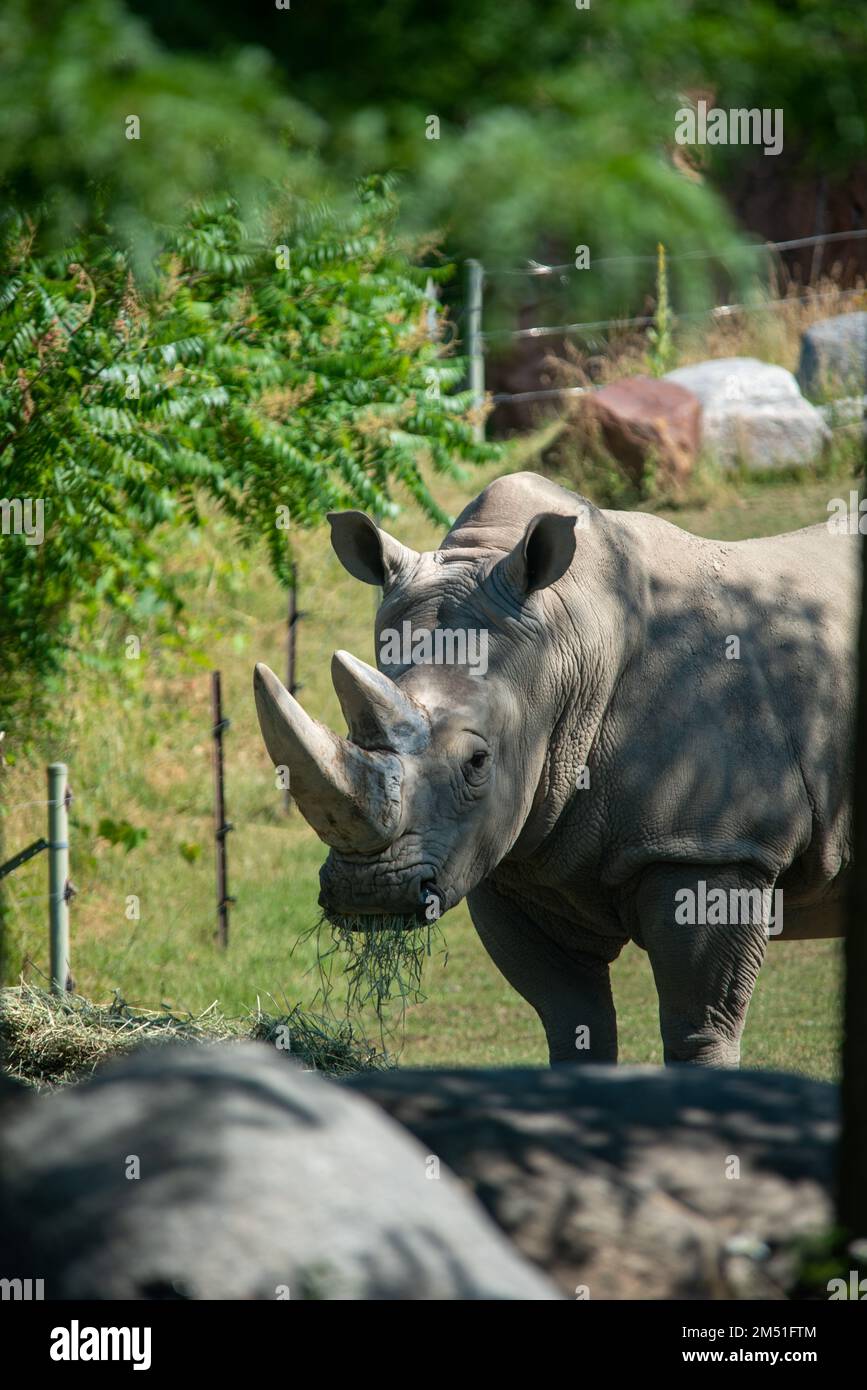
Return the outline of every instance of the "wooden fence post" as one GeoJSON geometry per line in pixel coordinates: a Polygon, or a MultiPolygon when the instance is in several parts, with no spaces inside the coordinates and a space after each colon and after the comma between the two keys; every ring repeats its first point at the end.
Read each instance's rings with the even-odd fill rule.
{"type": "Polygon", "coordinates": [[[226,837],[233,827],[225,819],[223,742],[223,733],[231,723],[223,717],[222,710],[220,671],[213,671],[211,675],[211,690],[214,750],[213,756],[216,876],[217,898],[217,927],[215,935],[221,947],[227,948],[229,936],[229,904],[236,900],[228,894],[228,883],[226,837]]]}
{"type": "Polygon", "coordinates": [[[429,303],[426,313],[428,336],[431,341],[436,341],[439,333],[438,294],[436,285],[432,277],[428,276],[425,287],[424,294],[429,303]]]}
{"type": "Polygon", "coordinates": [[[70,966],[69,921],[69,901],[71,896],[69,878],[68,809],[71,799],[67,781],[67,766],[62,763],[54,763],[48,766],[48,824],[49,880],[50,962],[51,988],[53,993],[62,994],[72,989],[70,966]]]}

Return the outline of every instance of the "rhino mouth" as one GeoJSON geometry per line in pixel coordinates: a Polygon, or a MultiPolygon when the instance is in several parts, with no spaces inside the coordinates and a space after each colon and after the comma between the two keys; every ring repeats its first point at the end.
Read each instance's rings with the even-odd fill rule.
{"type": "Polygon", "coordinates": [[[325,911],[323,915],[328,923],[340,933],[393,933],[410,932],[420,927],[422,921],[417,917],[400,914],[371,913],[361,914],[352,914],[325,911]]]}
{"type": "Polygon", "coordinates": [[[330,905],[325,890],[320,894],[319,903],[326,920],[341,931],[389,931],[410,930],[430,924],[440,918],[446,910],[447,893],[430,879],[421,883],[418,892],[418,903],[414,911],[391,911],[380,908],[366,909],[362,907],[350,909],[330,905]]]}

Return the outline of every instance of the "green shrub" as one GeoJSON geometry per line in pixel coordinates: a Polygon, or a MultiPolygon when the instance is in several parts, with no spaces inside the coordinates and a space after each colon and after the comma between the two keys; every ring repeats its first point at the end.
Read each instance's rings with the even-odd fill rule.
{"type": "Polygon", "coordinates": [[[455,476],[459,460],[482,461],[496,451],[474,441],[470,393],[458,391],[464,364],[444,356],[441,342],[430,335],[425,280],[449,272],[420,270],[394,230],[397,202],[386,180],[362,184],[351,207],[332,208],[283,195],[245,223],[231,201],[194,207],[178,229],[167,234],[146,293],[137,283],[128,257],[107,236],[91,236],[58,251],[38,253],[38,229],[21,216],[9,215],[0,228],[0,499],[33,499],[44,505],[44,542],[35,545],[9,523],[0,543],[0,666],[0,728],[15,708],[19,725],[60,670],[69,645],[86,643],[92,621],[107,603],[134,619],[173,625],[183,601],[180,587],[160,561],[153,537],[159,529],[196,526],[200,499],[215,499],[236,525],[239,544],[264,543],[280,582],[292,585],[291,527],[315,525],[329,508],[357,505],[384,516],[394,512],[394,489],[404,487],[430,517],[446,521],[425,480],[425,469],[455,476]]]}

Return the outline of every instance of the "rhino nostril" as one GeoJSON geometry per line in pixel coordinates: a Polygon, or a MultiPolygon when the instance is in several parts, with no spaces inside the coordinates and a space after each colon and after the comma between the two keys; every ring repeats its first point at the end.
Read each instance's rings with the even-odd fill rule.
{"type": "Polygon", "coordinates": [[[445,894],[435,883],[429,881],[422,884],[420,890],[420,902],[417,911],[417,916],[420,921],[428,921],[437,920],[442,914],[444,910],[445,894]]]}

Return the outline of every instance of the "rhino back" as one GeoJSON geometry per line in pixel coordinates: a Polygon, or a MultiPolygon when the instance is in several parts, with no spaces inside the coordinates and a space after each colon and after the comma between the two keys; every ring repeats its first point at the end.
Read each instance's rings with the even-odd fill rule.
{"type": "Polygon", "coordinates": [[[849,824],[846,809],[854,686],[852,664],[857,586],[857,543],[818,526],[781,536],[735,543],[704,540],[649,515],[608,513],[607,517],[634,550],[647,577],[643,638],[623,670],[597,743],[609,817],[608,874],[613,881],[658,856],[715,863],[747,859],[782,872],[801,858],[806,883],[816,870],[830,878],[849,857],[849,824]]]}

